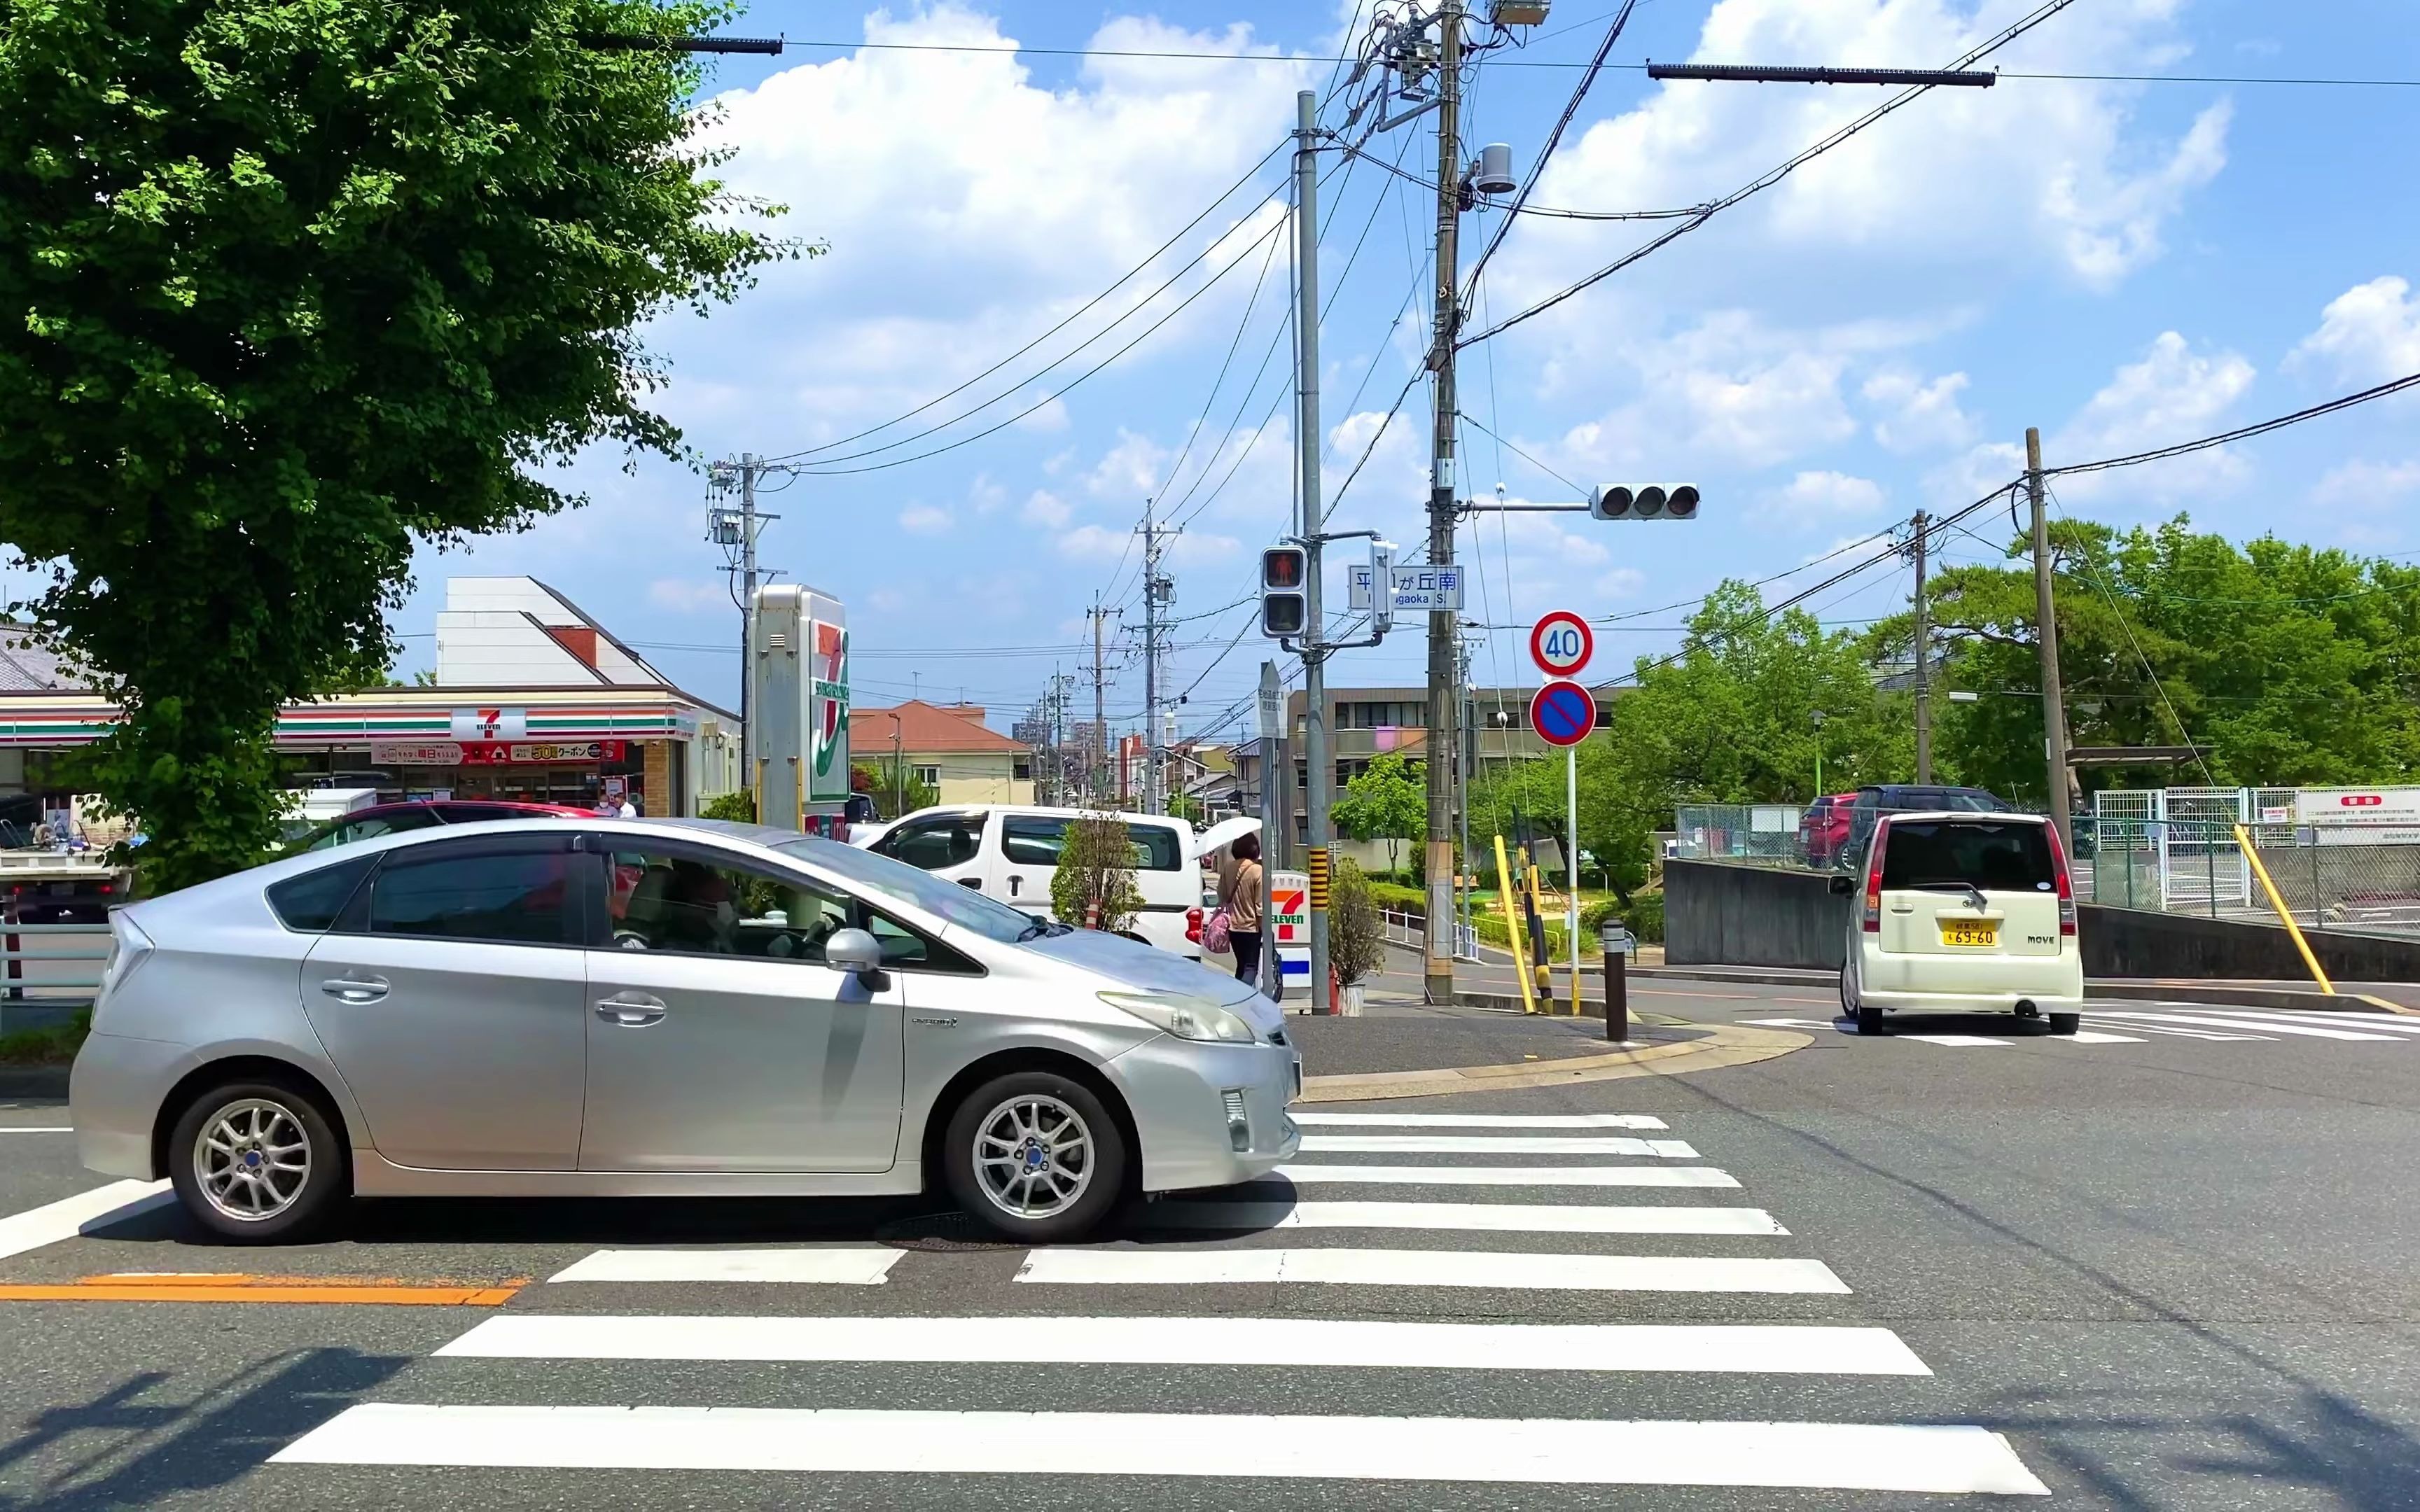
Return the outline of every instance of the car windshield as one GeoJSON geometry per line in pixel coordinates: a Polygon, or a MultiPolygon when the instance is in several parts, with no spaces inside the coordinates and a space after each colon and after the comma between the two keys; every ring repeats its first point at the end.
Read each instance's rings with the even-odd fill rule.
{"type": "Polygon", "coordinates": [[[997,942],[1013,943],[1046,932],[1040,921],[954,882],[944,880],[910,865],[849,845],[815,837],[803,837],[775,845],[778,850],[997,942]]]}
{"type": "Polygon", "coordinates": [[[1947,821],[1898,821],[1889,825],[1881,886],[1885,889],[1974,887],[1987,890],[2045,891],[2055,887],[2054,863],[2044,824],[2024,822],[1947,821]]]}

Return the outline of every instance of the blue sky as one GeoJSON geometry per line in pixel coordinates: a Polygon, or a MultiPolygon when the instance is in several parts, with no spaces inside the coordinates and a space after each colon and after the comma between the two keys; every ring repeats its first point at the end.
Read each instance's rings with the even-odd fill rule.
{"type": "MultiPolygon", "coordinates": [[[[1250,389],[1286,305],[1280,155],[1152,268],[1033,352],[902,425],[834,446],[969,379],[1099,294],[1280,147],[1298,87],[1324,87],[1353,7],[1172,1],[1146,10],[1025,3],[897,5],[883,12],[764,3],[732,30],[792,39],[783,58],[724,61],[712,85],[734,187],[789,206],[783,228],[831,252],[776,269],[737,306],[664,318],[649,338],[673,366],[659,403],[703,455],[798,454],[805,471],[768,498],[765,562],[850,604],[861,702],[962,694],[1005,717],[1090,661],[1084,611],[1096,591],[1140,627],[1132,530],[1153,494],[1187,517],[1172,554],[1183,729],[1209,726],[1253,686],[1266,644],[1241,629],[1255,550],[1287,529],[1291,438],[1282,345],[1250,389]],[[1205,292],[1096,377],[1058,391],[1216,274],[1205,292]],[[1206,258],[1101,340],[1042,372],[1206,248],[1206,258]],[[1104,56],[1112,51],[1264,54],[1254,62],[1104,56]],[[1031,416],[925,459],[855,472],[958,441],[1032,407],[1031,416]],[[850,459],[949,420],[925,440],[850,459]]],[[[1599,526],[1568,515],[1503,516],[1463,531],[1474,614],[1511,626],[1553,608],[1637,618],[1600,635],[1598,676],[1670,646],[1685,602],[1724,578],[1780,575],[1924,508],[1956,507],[2011,475],[2025,425],[2040,426],[2052,465],[2186,440],[2420,369],[2420,88],[2006,79],[1992,90],[1936,91],[1634,268],[1463,357],[1464,481],[1480,495],[1552,501],[1595,481],[1696,482],[1706,501],[1695,525],[1599,526]]],[[[1643,59],[1939,66],[2033,6],[2021,0],[1645,0],[1544,176],[1534,204],[1589,210],[1666,209],[1723,195],[1885,97],[1872,89],[1651,83],[1643,59]]],[[[705,698],[735,697],[737,629],[695,471],[599,453],[571,471],[592,507],[418,564],[420,587],[395,626],[419,666],[448,573],[532,572],[566,593],[705,698]]],[[[2200,526],[2396,555],[2420,553],[2420,398],[2405,396],[2195,458],[2072,481],[2061,507],[2122,525],[2189,512],[2200,526]]],[[[2082,0],[1993,58],[2007,71],[2420,80],[2409,0],[2082,0]]],[[[1322,387],[1331,489],[1360,455],[1419,360],[1432,207],[1378,165],[1329,163],[1322,387]]],[[[1560,0],[1529,45],[1481,63],[1470,85],[1473,142],[1505,141],[1527,170],[1604,29],[1615,0],[1560,0]]],[[[1479,317],[1501,317],[1614,258],[1658,224],[1523,218],[1488,269],[1479,317]]],[[[1335,512],[1339,524],[1421,541],[1429,399],[1419,383],[1335,512]]],[[[1826,620],[1858,622],[1904,602],[1906,570],[1880,567],[1811,601],[1826,620]]],[[[1332,683],[1417,682],[1425,655],[1417,630],[1340,658],[1332,683]]],[[[1131,724],[1143,697],[1133,636],[1112,632],[1111,719],[1131,724]]],[[[1436,166],[1425,122],[1370,143],[1424,176],[1436,166]]],[[[1476,654],[1480,680],[1530,681],[1510,629],[1476,654]]],[[[1946,544],[1950,560],[1981,560],[2006,537],[2004,516],[1946,544]]],[[[1775,595],[1811,585],[1867,548],[1775,584],[1775,595]]],[[[1465,217],[1466,245],[1494,234],[1495,214],[1465,217]]]]}

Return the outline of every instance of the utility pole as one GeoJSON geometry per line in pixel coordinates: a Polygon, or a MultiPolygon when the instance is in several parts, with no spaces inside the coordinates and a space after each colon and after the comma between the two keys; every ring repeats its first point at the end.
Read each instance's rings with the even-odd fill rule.
{"type": "MultiPolygon", "coordinates": [[[[1327,738],[1322,637],[1322,544],[1326,522],[1320,471],[1322,437],[1318,383],[1319,285],[1316,192],[1316,93],[1306,89],[1297,94],[1296,152],[1295,157],[1297,263],[1297,435],[1301,489],[1299,532],[1306,552],[1302,646],[1305,689],[1306,799],[1308,811],[1307,872],[1312,1011],[1332,1011],[1329,991],[1330,789],[1333,778],[1327,738]]],[[[1432,825],[1436,763],[1432,761],[1432,825]]]]}
{"type": "Polygon", "coordinates": [[[1165,811],[1165,733],[1160,717],[1159,677],[1161,656],[1159,609],[1172,590],[1172,582],[1160,573],[1162,533],[1156,525],[1153,501],[1146,500],[1140,533],[1144,539],[1142,574],[1144,610],[1145,749],[1147,765],[1141,800],[1142,811],[1156,814],[1165,811]]]}
{"type": "Polygon", "coordinates": [[[1085,765],[1090,798],[1096,808],[1103,805],[1107,769],[1107,755],[1105,712],[1105,675],[1103,651],[1103,625],[1107,611],[1096,590],[1094,604],[1089,612],[1093,623],[1093,667],[1094,719],[1091,738],[1087,743],[1085,765]]]}
{"type": "Polygon", "coordinates": [[[2038,428],[2027,427],[2025,482],[2031,508],[2031,539],[2036,586],[2038,636],[2042,689],[2048,795],[2051,816],[2066,854],[2072,856],[2066,730],[2058,657],[2052,564],[2047,530],[2040,435],[2038,428]]]}
{"type": "Polygon", "coordinates": [[[737,462],[720,461],[709,468],[709,481],[716,489],[727,492],[736,488],[740,499],[737,508],[718,504],[709,508],[708,541],[724,548],[727,569],[738,578],[741,629],[739,764],[743,790],[752,787],[752,754],[758,748],[750,687],[754,679],[754,643],[755,596],[761,580],[756,548],[762,523],[779,517],[760,513],[756,507],[756,486],[765,471],[792,470],[768,467],[756,454],[743,453],[737,462]]]}
{"type": "MultiPolygon", "coordinates": [[[[1460,69],[1463,56],[1464,0],[1441,0],[1437,85],[1437,178],[1433,347],[1434,399],[1428,563],[1441,566],[1452,563],[1455,530],[1455,353],[1459,310],[1458,227],[1463,178],[1459,135],[1460,69]]],[[[1427,900],[1423,935],[1423,999],[1434,1006],[1453,1001],[1453,764],[1456,697],[1457,617],[1452,611],[1431,611],[1428,629],[1427,797],[1425,873],[1427,900]]]]}
{"type": "Polygon", "coordinates": [[[1915,725],[1916,780],[1920,785],[1932,783],[1931,737],[1929,675],[1930,628],[1927,586],[1928,549],[1927,532],[1929,521],[1926,512],[1918,511],[1913,518],[1915,702],[1915,725]]]}

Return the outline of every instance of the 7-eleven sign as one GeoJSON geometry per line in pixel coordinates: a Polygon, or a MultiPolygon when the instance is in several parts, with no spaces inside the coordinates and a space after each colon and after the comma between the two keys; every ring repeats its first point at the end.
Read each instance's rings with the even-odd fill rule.
{"type": "Polygon", "coordinates": [[[528,738],[526,708],[494,707],[452,710],[450,722],[452,738],[458,741],[520,741],[528,738]]]}
{"type": "Polygon", "coordinates": [[[1274,942],[1277,946],[1308,948],[1309,944],[1308,878],[1301,873],[1276,873],[1272,879],[1271,913],[1270,921],[1274,942]]]}

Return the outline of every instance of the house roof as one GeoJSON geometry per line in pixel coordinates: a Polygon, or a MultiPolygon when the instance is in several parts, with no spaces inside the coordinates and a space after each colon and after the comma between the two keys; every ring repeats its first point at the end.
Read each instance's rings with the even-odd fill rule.
{"type": "Polygon", "coordinates": [[[904,754],[1026,754],[1027,748],[1011,738],[991,730],[982,723],[983,710],[970,706],[939,706],[913,699],[894,707],[855,707],[849,714],[852,753],[864,757],[880,757],[895,746],[904,754]]]}
{"type": "Polygon", "coordinates": [[[55,649],[30,626],[12,622],[0,625],[0,691],[81,690],[80,685],[63,674],[55,649]]]}

